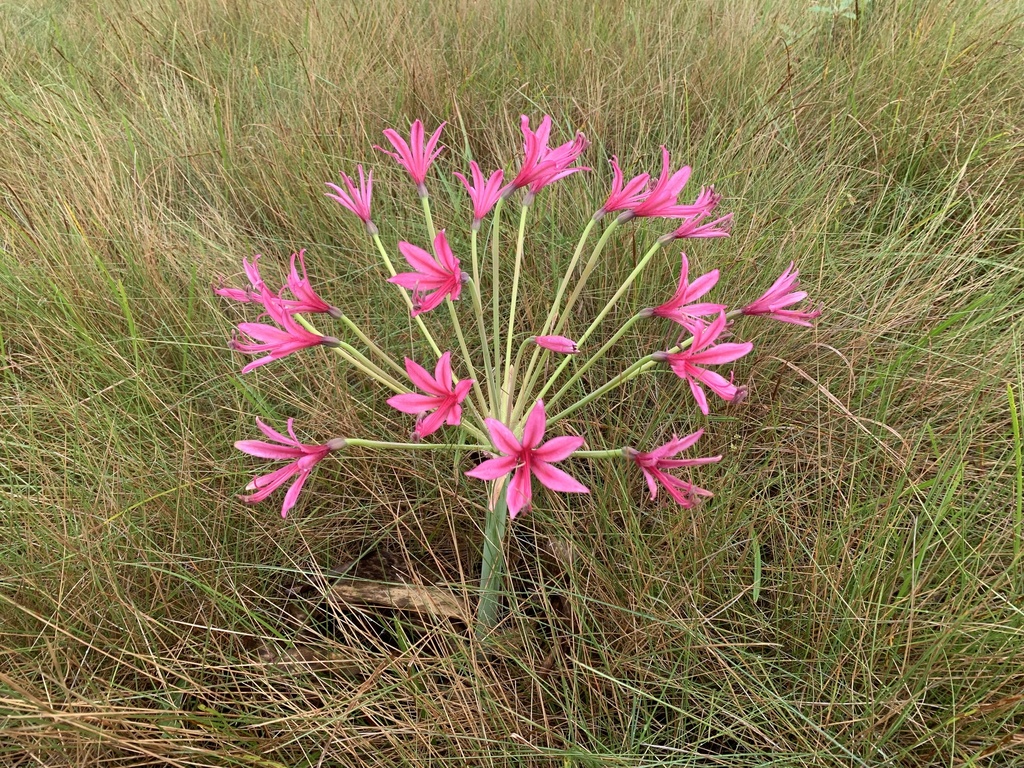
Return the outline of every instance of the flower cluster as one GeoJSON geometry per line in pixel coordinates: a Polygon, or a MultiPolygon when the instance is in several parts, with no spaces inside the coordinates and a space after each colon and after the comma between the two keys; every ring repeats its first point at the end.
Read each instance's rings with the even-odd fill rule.
{"type": "Polygon", "coordinates": [[[235,446],[252,456],[289,462],[281,468],[253,479],[243,500],[260,502],[293,477],[280,511],[291,511],[310,471],[329,454],[341,450],[475,450],[491,455],[464,475],[494,484],[488,514],[517,517],[534,501],[532,479],[553,492],[586,494],[589,488],[556,464],[572,460],[627,460],[639,469],[654,500],[660,489],[685,509],[711,494],[675,473],[682,469],[717,462],[722,457],[677,458],[700,440],[703,428],[645,451],[629,446],[587,447],[585,435],[568,433],[568,416],[642,374],[668,371],[687,383],[698,412],[709,415],[708,390],[723,401],[738,402],[747,390],[725,366],[750,355],[753,344],[732,338],[736,319],[753,315],[808,327],[822,310],[795,307],[806,298],[792,263],[759,298],[735,309],[708,297],[722,277],[716,268],[690,280],[691,261],[683,252],[676,291],[661,304],[634,312],[596,351],[588,342],[658,252],[678,240],[727,238],[733,215],[715,215],[722,197],[711,185],[699,189],[691,200],[682,199],[692,173],[690,166],[677,166],[663,146],[658,176],[643,172],[627,181],[617,157],[611,157],[611,190],[585,229],[562,279],[557,281],[547,318],[528,332],[516,310],[526,242],[528,207],[544,187],[590,169],[578,163],[589,143],[582,133],[551,148],[552,118],[544,115],[536,129],[522,116],[523,156],[510,182],[501,168],[486,174],[475,161],[469,163],[469,176],[456,172],[471,205],[468,252],[457,258],[446,229],[435,230],[430,205],[429,178],[440,153],[444,122],[428,137],[420,120],[414,121],[407,138],[391,128],[383,132],[393,151],[380,148],[407,172],[423,205],[425,233],[398,240],[395,247],[412,271],[399,272],[372,216],[373,174],[357,167],[358,182],[341,173],[341,185],[329,183],[327,197],[361,220],[388,273],[387,282],[399,287],[423,340],[415,359],[406,356],[401,364],[342,312],[316,294],[306,270],[305,250],[292,255],[286,281],[277,292],[265,284],[257,257],[242,260],[248,287],[217,287],[216,294],[241,303],[258,305],[269,322],[241,322],[231,348],[256,357],[242,368],[243,373],[311,347],[323,346],[394,394],[386,402],[398,413],[414,416],[411,442],[400,443],[348,437],[310,445],[299,442],[289,419],[286,437],[257,419],[257,426],[272,442],[240,441],[235,446]],[[580,318],[575,305],[614,231],[635,219],[663,219],[669,222],[602,310],[588,323],[580,318]],[[599,386],[581,394],[576,384],[631,328],[641,321],[677,328],[679,341],[668,348],[653,348],[599,386]],[[444,304],[460,347],[457,352],[440,348],[425,320],[444,304]],[[317,330],[307,316],[328,316],[342,321],[345,333],[330,337],[317,330]],[[521,189],[519,227],[513,238],[500,216],[521,189]],[[579,262],[592,230],[600,224],[604,231],[581,269],[579,262]],[[490,248],[479,242],[482,222],[491,215],[490,248]],[[501,284],[503,259],[511,263],[512,285],[501,284]],[[490,256],[491,279],[482,278],[481,265],[490,256]],[[553,373],[547,363],[550,354],[557,355],[553,373]],[[552,427],[564,432],[544,439],[552,427]],[[559,402],[575,394],[575,403],[559,402]]]}

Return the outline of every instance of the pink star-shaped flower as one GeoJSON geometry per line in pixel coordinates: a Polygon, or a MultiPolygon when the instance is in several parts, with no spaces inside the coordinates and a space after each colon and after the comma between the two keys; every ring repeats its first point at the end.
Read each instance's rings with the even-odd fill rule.
{"type": "Polygon", "coordinates": [[[476,161],[471,161],[470,166],[473,184],[469,182],[463,174],[457,172],[453,173],[462,183],[465,187],[473,204],[473,218],[472,227],[478,231],[482,220],[494,206],[502,193],[503,170],[497,170],[486,180],[476,161]]]}
{"type": "Polygon", "coordinates": [[[624,449],[625,454],[639,466],[647,482],[651,500],[656,499],[659,482],[674,500],[685,508],[692,508],[700,496],[711,497],[712,493],[670,474],[666,470],[682,467],[695,466],[721,461],[722,455],[692,459],[674,459],[673,457],[694,445],[703,434],[703,429],[682,438],[673,435],[672,439],[658,448],[646,453],[641,453],[631,448],[624,449]]]}
{"type": "Polygon", "coordinates": [[[325,195],[337,202],[343,207],[357,215],[364,223],[368,232],[372,235],[376,234],[378,230],[371,220],[371,201],[373,185],[372,170],[364,177],[363,169],[360,164],[357,168],[359,179],[359,186],[355,185],[352,179],[345,174],[340,174],[346,189],[332,183],[325,184],[334,191],[325,195]]]}
{"type": "Polygon", "coordinates": [[[764,315],[783,322],[811,327],[810,321],[820,316],[822,311],[820,307],[805,311],[784,309],[789,306],[805,299],[807,295],[806,291],[794,290],[799,288],[799,271],[795,269],[792,261],[789,266],[768,290],[758,299],[741,310],[744,315],[764,315]]]}
{"type": "Polygon", "coordinates": [[[676,374],[688,382],[692,393],[701,411],[707,416],[709,411],[705,393],[699,384],[703,383],[725,401],[731,401],[736,398],[739,388],[719,374],[700,367],[702,365],[732,362],[749,353],[754,346],[750,343],[723,343],[712,346],[725,327],[727,318],[724,313],[708,326],[696,321],[686,325],[693,335],[691,347],[678,353],[656,353],[654,360],[669,363],[676,374]]]}
{"type": "Polygon", "coordinates": [[[677,201],[691,174],[691,167],[685,166],[674,173],[670,173],[670,160],[668,151],[663,145],[662,150],[663,169],[661,173],[645,200],[631,210],[632,216],[639,217],[683,218],[701,215],[717,204],[713,191],[703,190],[694,203],[689,205],[680,205],[677,201]]]}
{"type": "Polygon", "coordinates": [[[606,213],[620,211],[631,211],[644,202],[650,193],[649,188],[649,174],[640,174],[623,186],[624,176],[618,164],[617,156],[613,156],[610,160],[613,172],[613,179],[612,190],[602,207],[595,213],[594,218],[600,220],[606,213]]]}
{"type": "Polygon", "coordinates": [[[677,290],[670,300],[657,307],[641,310],[641,315],[663,317],[684,325],[690,324],[694,318],[712,314],[719,314],[726,309],[725,305],[713,303],[693,303],[715,286],[719,278],[719,270],[716,269],[697,278],[692,284],[688,282],[688,260],[686,254],[681,253],[681,271],[677,290]]]}
{"type": "Polygon", "coordinates": [[[441,230],[435,237],[433,245],[437,260],[423,249],[404,241],[399,242],[399,250],[413,269],[413,272],[401,273],[389,278],[388,282],[394,283],[413,291],[413,308],[411,313],[413,317],[433,309],[440,305],[446,297],[450,297],[453,301],[459,298],[464,277],[459,260],[454,256],[446,238],[445,231],[441,230]]]}
{"type": "Polygon", "coordinates": [[[563,471],[550,464],[564,460],[584,444],[583,437],[563,436],[555,437],[542,444],[546,423],[543,401],[538,400],[525,422],[522,442],[500,421],[490,418],[485,420],[494,447],[503,455],[485,461],[465,475],[483,480],[495,480],[513,473],[505,494],[510,517],[514,519],[522,509],[529,507],[532,499],[532,475],[546,487],[557,492],[589,493],[589,489],[563,471]]]}
{"type": "Polygon", "coordinates": [[[305,481],[313,469],[329,452],[343,448],[346,442],[339,437],[321,445],[306,445],[299,442],[293,430],[293,419],[287,419],[288,436],[282,435],[257,419],[258,428],[273,442],[250,440],[237,441],[234,447],[245,453],[265,459],[295,459],[291,463],[272,472],[255,477],[245,488],[256,493],[240,497],[244,502],[255,503],[263,500],[293,477],[294,481],[285,495],[281,513],[283,518],[293,508],[305,481]]]}
{"type": "Polygon", "coordinates": [[[473,380],[462,380],[454,385],[451,366],[451,351],[443,354],[436,365],[433,377],[421,366],[409,358],[405,358],[405,367],[410,380],[427,395],[413,393],[396,395],[388,399],[388,404],[400,411],[409,414],[423,414],[433,411],[430,415],[417,420],[415,431],[416,437],[423,438],[438,430],[444,422],[454,427],[461,423],[461,402],[465,399],[473,384],[473,380]]]}
{"type": "Polygon", "coordinates": [[[291,299],[281,299],[282,303],[289,313],[326,313],[336,318],[341,317],[341,311],[327,303],[315,292],[309,280],[304,261],[305,248],[296,253],[291,255],[290,270],[286,286],[295,298],[291,299]],[[302,271],[301,278],[296,266],[297,262],[302,271]]]}
{"type": "Polygon", "coordinates": [[[247,373],[272,361],[280,359],[304,348],[320,345],[337,346],[339,342],[335,337],[317,335],[307,330],[295,321],[279,297],[264,287],[262,299],[266,314],[281,327],[277,327],[262,323],[239,323],[238,330],[250,339],[261,343],[246,342],[232,339],[230,346],[237,351],[247,354],[267,354],[243,366],[241,373],[247,373]]]}
{"type": "Polygon", "coordinates": [[[590,170],[586,167],[575,167],[571,165],[589,145],[584,135],[578,132],[573,140],[553,149],[548,148],[552,121],[550,116],[545,115],[535,132],[530,129],[528,116],[521,117],[521,128],[524,138],[524,158],[520,171],[509,185],[501,192],[506,196],[523,187],[529,187],[529,192],[534,195],[547,185],[579,171],[590,170]]]}
{"type": "Polygon", "coordinates": [[[398,132],[389,128],[382,132],[397,152],[391,152],[375,145],[374,148],[389,155],[405,168],[416,184],[420,196],[426,196],[425,180],[429,167],[443,150],[444,146],[437,146],[440,135],[446,123],[442,123],[425,143],[423,123],[418,119],[411,124],[410,137],[408,144],[398,132]]]}
{"type": "Polygon", "coordinates": [[[261,277],[258,266],[258,261],[261,255],[256,253],[251,263],[248,259],[243,258],[243,267],[253,289],[244,289],[224,287],[222,278],[220,287],[214,289],[214,294],[225,298],[244,303],[263,303],[262,295],[265,285],[261,277]]]}

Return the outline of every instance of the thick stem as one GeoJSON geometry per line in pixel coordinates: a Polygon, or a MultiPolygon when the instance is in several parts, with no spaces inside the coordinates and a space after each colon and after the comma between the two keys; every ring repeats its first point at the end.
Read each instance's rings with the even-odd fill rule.
{"type": "Polygon", "coordinates": [[[490,490],[485,525],[476,629],[477,638],[485,639],[499,624],[505,581],[504,540],[508,524],[508,511],[505,490],[507,480],[493,482],[490,490]]]}

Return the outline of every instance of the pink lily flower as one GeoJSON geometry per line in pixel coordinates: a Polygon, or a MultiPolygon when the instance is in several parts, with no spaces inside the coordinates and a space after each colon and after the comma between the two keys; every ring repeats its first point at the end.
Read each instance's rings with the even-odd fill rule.
{"type": "Polygon", "coordinates": [[[759,299],[744,307],[741,311],[744,315],[764,315],[783,322],[812,327],[811,321],[822,314],[820,306],[808,311],[784,309],[786,307],[807,298],[807,292],[793,289],[799,289],[798,270],[794,270],[794,261],[789,266],[775,282],[759,299]]]}
{"type": "Polygon", "coordinates": [[[248,373],[256,368],[305,348],[319,345],[338,346],[339,340],[330,336],[322,336],[309,331],[295,321],[278,296],[265,288],[263,299],[263,304],[267,314],[281,327],[260,323],[240,323],[237,329],[249,339],[263,343],[244,342],[233,338],[229,345],[237,351],[247,354],[266,354],[266,356],[252,361],[242,368],[242,373],[248,373]]]}
{"type": "Polygon", "coordinates": [[[503,170],[496,170],[485,182],[483,174],[475,161],[471,161],[470,168],[473,179],[472,186],[463,174],[457,172],[453,173],[464,185],[472,201],[474,210],[472,226],[473,230],[479,230],[482,219],[487,215],[494,206],[502,193],[503,170]]]}
{"type": "Polygon", "coordinates": [[[655,316],[669,319],[688,327],[694,319],[705,315],[718,314],[726,309],[725,305],[713,303],[692,303],[715,286],[719,278],[719,270],[715,269],[696,279],[692,284],[688,282],[688,260],[686,254],[682,253],[680,277],[676,292],[669,301],[657,307],[641,310],[640,315],[646,317],[655,316]]]}
{"type": "Polygon", "coordinates": [[[284,518],[294,506],[304,483],[313,469],[329,452],[342,449],[346,444],[343,438],[335,438],[322,445],[306,445],[299,442],[293,430],[293,419],[287,419],[288,436],[282,435],[256,418],[258,427],[272,442],[253,440],[236,441],[235,447],[244,453],[266,459],[295,459],[291,463],[270,473],[255,477],[245,488],[256,493],[239,498],[249,503],[260,502],[293,477],[294,481],[287,492],[283,501],[281,514],[284,518]]]}
{"type": "Polygon", "coordinates": [[[717,206],[720,196],[716,195],[713,203],[706,212],[686,218],[675,230],[659,238],[659,242],[668,243],[678,239],[715,238],[729,236],[733,217],[732,212],[707,223],[703,221],[709,216],[711,211],[717,206]]]}
{"type": "Polygon", "coordinates": [[[589,493],[589,489],[563,471],[550,464],[564,460],[584,444],[583,437],[565,436],[555,437],[542,444],[546,423],[543,401],[538,400],[526,421],[521,442],[501,421],[490,418],[485,420],[494,447],[504,455],[486,460],[474,469],[466,472],[467,476],[483,480],[496,480],[512,472],[512,478],[507,487],[506,498],[510,516],[513,520],[520,511],[530,506],[532,499],[532,475],[546,487],[557,492],[589,493]]]}
{"type": "Polygon", "coordinates": [[[643,217],[684,218],[699,215],[708,211],[717,203],[713,193],[702,192],[697,201],[690,205],[681,205],[676,201],[691,176],[691,167],[685,166],[670,175],[669,152],[663,145],[662,150],[663,167],[661,174],[645,200],[631,210],[623,214],[621,218],[643,217]]]}
{"type": "Polygon", "coordinates": [[[563,336],[552,335],[532,337],[532,341],[542,348],[555,352],[563,354],[575,354],[579,352],[577,344],[572,340],[563,336]]]}
{"type": "Polygon", "coordinates": [[[256,254],[251,263],[243,257],[243,267],[253,289],[243,289],[224,287],[221,278],[221,286],[214,289],[213,294],[236,301],[246,303],[257,302],[262,303],[262,293],[265,286],[258,269],[258,260],[262,255],[256,254]]]}
{"type": "Polygon", "coordinates": [[[305,249],[301,249],[297,254],[292,254],[290,264],[290,271],[286,287],[291,291],[295,299],[282,299],[281,303],[289,313],[326,313],[336,318],[340,318],[342,314],[340,310],[328,304],[315,292],[310,283],[304,262],[305,249]],[[296,265],[296,258],[303,272],[300,278],[296,265]]]}
{"type": "Polygon", "coordinates": [[[618,211],[631,211],[643,202],[649,194],[649,174],[640,174],[623,186],[624,176],[618,164],[617,156],[613,156],[610,160],[613,172],[612,190],[604,204],[594,215],[594,220],[600,220],[606,213],[618,211]]]}
{"type": "Polygon", "coordinates": [[[444,121],[424,144],[424,124],[418,119],[411,124],[410,139],[408,143],[394,130],[389,128],[382,132],[397,152],[391,152],[375,145],[374,148],[389,155],[405,168],[416,184],[418,192],[421,197],[427,196],[425,181],[429,167],[443,150],[443,146],[437,146],[440,135],[446,124],[444,121]]]}
{"type": "Polygon", "coordinates": [[[388,399],[388,404],[401,412],[409,414],[423,414],[433,411],[430,416],[418,418],[414,432],[418,438],[424,438],[439,429],[444,422],[454,427],[461,423],[461,402],[465,399],[474,383],[474,380],[461,380],[456,385],[453,381],[450,351],[443,354],[436,365],[435,372],[433,377],[421,366],[409,358],[405,358],[405,367],[410,380],[427,395],[413,393],[396,395],[388,399]]]}
{"type": "Polygon", "coordinates": [[[454,256],[443,229],[434,238],[433,247],[437,260],[423,249],[404,241],[399,242],[399,250],[415,271],[397,274],[387,280],[413,291],[413,303],[412,316],[432,310],[441,304],[447,296],[456,301],[461,293],[462,284],[466,277],[460,268],[460,261],[454,256]],[[424,290],[434,292],[429,294],[422,294],[424,290]]]}
{"type": "Polygon", "coordinates": [[[363,167],[358,164],[359,186],[355,185],[352,179],[343,173],[340,175],[346,189],[332,183],[325,184],[334,192],[325,194],[359,217],[364,223],[368,232],[371,236],[377,234],[377,229],[371,219],[371,200],[373,184],[372,177],[372,169],[364,179],[363,167]]]}
{"type": "Polygon", "coordinates": [[[578,131],[573,140],[553,149],[548,149],[552,119],[546,114],[535,132],[529,129],[529,117],[524,114],[521,118],[521,127],[524,137],[524,158],[520,171],[509,185],[501,193],[506,196],[523,187],[529,187],[529,193],[534,196],[545,186],[579,171],[590,170],[586,167],[570,167],[589,145],[584,135],[578,131]]]}
{"type": "Polygon", "coordinates": [[[678,353],[656,353],[653,358],[660,362],[668,362],[676,374],[688,382],[692,393],[702,413],[708,416],[709,410],[705,394],[699,383],[702,383],[724,400],[733,401],[742,390],[716,372],[703,369],[699,365],[718,364],[735,361],[750,352],[754,346],[750,343],[723,343],[711,346],[726,327],[726,317],[724,313],[708,326],[696,321],[687,326],[693,335],[691,347],[678,353]]]}
{"type": "Polygon", "coordinates": [[[676,459],[672,458],[695,444],[704,433],[702,429],[683,438],[674,435],[670,441],[650,452],[641,453],[631,448],[624,448],[625,455],[639,466],[646,480],[652,501],[657,498],[659,482],[674,500],[685,508],[692,508],[697,502],[697,497],[712,497],[713,493],[667,473],[665,470],[714,463],[721,460],[722,455],[692,459],[676,459]]]}

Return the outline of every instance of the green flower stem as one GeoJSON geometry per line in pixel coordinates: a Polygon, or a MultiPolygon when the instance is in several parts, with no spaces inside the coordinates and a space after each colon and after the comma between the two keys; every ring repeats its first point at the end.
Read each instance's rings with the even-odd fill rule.
{"type": "MultiPolygon", "coordinates": [[[[556,319],[559,315],[559,307],[569,281],[577,265],[583,249],[591,231],[598,221],[592,217],[583,231],[564,275],[560,282],[546,320],[539,335],[548,335],[556,319]]],[[[541,369],[548,359],[549,351],[537,346],[532,355],[525,373],[522,378],[522,383],[516,398],[516,413],[520,410],[526,394],[532,390],[540,373],[534,374],[538,359],[542,360],[541,369]]]]}
{"type": "Polygon", "coordinates": [[[574,457],[593,459],[613,459],[626,458],[622,448],[617,449],[601,450],[577,450],[571,455],[574,457]]]}
{"type": "Polygon", "coordinates": [[[378,450],[402,450],[425,451],[450,449],[457,450],[474,450],[487,451],[491,450],[490,446],[480,445],[417,442],[413,443],[381,441],[352,438],[343,438],[347,447],[364,448],[378,450]]]}
{"type": "MultiPolygon", "coordinates": [[[[499,235],[501,214],[503,207],[504,199],[500,197],[495,206],[491,227],[492,293],[492,322],[493,366],[495,386],[500,386],[501,380],[499,299],[500,278],[498,254],[499,248],[499,235]]],[[[495,390],[494,397],[494,406],[499,405],[500,393],[495,390]]]]}
{"type": "Polygon", "coordinates": [[[433,220],[428,195],[422,194],[420,198],[424,213],[425,220],[427,225],[430,240],[432,243],[436,235],[436,231],[433,220]]]}
{"type": "Polygon", "coordinates": [[[369,349],[373,353],[394,370],[402,377],[406,378],[406,372],[404,368],[376,345],[347,315],[342,313],[341,320],[357,338],[365,344],[369,349]]]}
{"type": "MultiPolygon", "coordinates": [[[[390,277],[394,277],[397,273],[378,234],[374,234],[373,239],[389,273],[390,277]]],[[[431,347],[437,358],[441,358],[442,353],[426,326],[418,315],[414,319],[418,325],[424,337],[431,347]]],[[[412,301],[408,293],[399,286],[399,289],[411,313],[413,308],[412,301]]]]}
{"type": "Polygon", "coordinates": [[[504,591],[505,567],[503,545],[508,522],[508,511],[505,490],[507,480],[490,484],[488,509],[486,514],[481,571],[480,591],[478,603],[476,630],[477,638],[484,639],[494,630],[499,622],[501,603],[504,591]]]}
{"type": "Polygon", "coordinates": [[[472,279],[468,286],[474,308],[474,314],[481,345],[481,349],[485,370],[489,411],[493,413],[495,408],[495,394],[496,388],[489,347],[487,342],[486,331],[479,285],[472,279]]]}
{"type": "MultiPolygon", "coordinates": [[[[585,286],[587,281],[597,265],[599,258],[612,234],[620,222],[616,218],[608,226],[600,238],[586,264],[578,282],[569,297],[554,332],[559,335],[564,328],[574,305],[585,286]]],[[[582,345],[582,340],[576,339],[578,345],[582,345]]]]}
{"type": "MultiPolygon", "coordinates": [[[[529,197],[522,204],[517,239],[516,252],[507,328],[505,359],[506,367],[511,361],[516,312],[518,288],[520,279],[524,252],[525,231],[527,216],[530,206],[529,197]]],[[[501,412],[510,411],[510,403],[512,383],[512,368],[506,368],[502,391],[501,412]]]]}
{"type": "Polygon", "coordinates": [[[616,377],[572,405],[559,412],[553,416],[549,416],[547,422],[549,426],[558,421],[570,415],[580,408],[613,390],[653,367],[657,364],[653,359],[654,355],[652,354],[641,358],[616,377]]]}
{"type": "MultiPolygon", "coordinates": [[[[364,373],[397,393],[404,393],[409,390],[356,349],[344,341],[338,340],[339,346],[330,348],[344,360],[364,373]]],[[[292,315],[297,322],[310,332],[318,335],[323,336],[306,318],[299,314],[292,315]]]]}
{"type": "Polygon", "coordinates": [[[470,375],[474,382],[473,387],[474,394],[476,395],[481,412],[487,413],[487,403],[485,399],[479,383],[479,378],[473,365],[472,361],[455,307],[449,296],[445,300],[460,347],[464,360],[470,375]]]}
{"type": "MultiPolygon", "coordinates": [[[[658,364],[654,359],[658,351],[641,358],[613,379],[586,396],[576,403],[559,412],[548,419],[548,425],[566,417],[580,408],[654,367],[658,364]]],[[[689,339],[667,350],[667,354],[674,354],[689,348],[693,342],[692,335],[689,339]]],[[[742,314],[742,310],[735,310],[726,314],[727,320],[742,314]]]]}
{"type": "Polygon", "coordinates": [[[648,251],[628,276],[622,285],[607,303],[588,328],[586,332],[576,341],[578,345],[582,345],[598,327],[624,293],[631,287],[633,283],[654,256],[665,244],[657,241],[648,251]]]}
{"type": "MultiPolygon", "coordinates": [[[[550,405],[558,401],[569,389],[575,383],[623,337],[638,320],[642,319],[640,315],[634,315],[595,353],[575,373],[546,403],[550,405]]],[[[555,377],[551,378],[538,397],[542,397],[553,383],[555,377]]]]}

